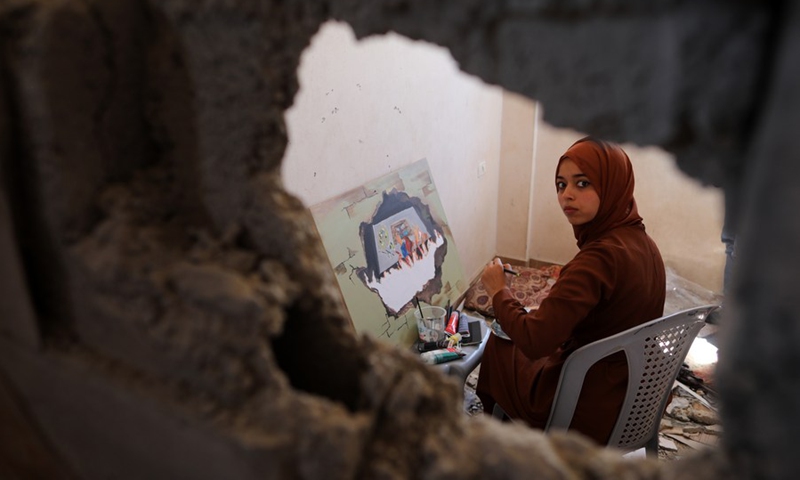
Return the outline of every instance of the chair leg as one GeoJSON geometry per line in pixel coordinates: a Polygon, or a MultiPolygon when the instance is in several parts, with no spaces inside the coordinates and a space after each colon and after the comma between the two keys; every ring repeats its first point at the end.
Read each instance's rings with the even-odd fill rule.
{"type": "Polygon", "coordinates": [[[501,421],[505,421],[509,419],[508,415],[506,413],[499,404],[495,403],[495,404],[492,411],[492,417],[501,421]]]}
{"type": "Polygon", "coordinates": [[[645,448],[646,454],[648,458],[658,459],[659,437],[659,433],[657,429],[652,438],[646,443],[645,448]]]}

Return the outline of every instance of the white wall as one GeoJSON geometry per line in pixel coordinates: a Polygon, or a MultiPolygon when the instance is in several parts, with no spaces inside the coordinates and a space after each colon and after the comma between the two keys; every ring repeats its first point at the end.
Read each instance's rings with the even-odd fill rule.
{"type": "Polygon", "coordinates": [[[527,240],[530,233],[528,220],[533,205],[531,194],[535,129],[535,103],[524,97],[504,91],[503,98],[500,176],[497,219],[498,226],[497,241],[497,253],[508,258],[524,260],[529,258],[527,240]]]}
{"type": "MultiPolygon", "coordinates": [[[[725,257],[724,246],[720,241],[723,216],[723,198],[721,190],[701,185],[681,172],[677,167],[671,155],[657,148],[645,148],[624,144],[624,148],[632,162],[636,180],[635,197],[648,232],[657,243],[667,266],[672,268],[677,274],[714,292],[721,292],[725,257]]],[[[534,110],[535,104],[530,100],[529,112],[536,111],[538,115],[529,115],[535,123],[533,165],[534,165],[530,224],[517,220],[516,224],[498,225],[498,233],[510,229],[529,229],[528,258],[562,264],[570,260],[578,250],[571,227],[558,206],[554,184],[555,169],[559,158],[570,145],[585,134],[566,129],[554,128],[540,119],[541,109],[534,110]]],[[[499,255],[526,260],[509,251],[498,251],[499,255]]],[[[520,159],[503,157],[502,162],[512,161],[518,163],[520,159]]],[[[506,178],[501,178],[501,192],[505,187],[506,178]]],[[[516,244],[513,251],[518,252],[521,247],[516,244]]],[[[503,171],[513,168],[503,165],[503,171]]],[[[505,208],[501,201],[499,209],[505,208]]],[[[516,139],[521,143],[528,140],[516,139]]]]}
{"type": "Polygon", "coordinates": [[[309,207],[423,158],[427,159],[450,226],[467,280],[475,276],[496,251],[496,224],[502,100],[502,91],[461,72],[447,50],[392,34],[356,41],[348,24],[329,22],[323,26],[303,55],[299,71],[300,90],[286,116],[289,145],[282,164],[285,187],[309,207]],[[478,178],[478,164],[486,161],[486,173],[478,178]]]}

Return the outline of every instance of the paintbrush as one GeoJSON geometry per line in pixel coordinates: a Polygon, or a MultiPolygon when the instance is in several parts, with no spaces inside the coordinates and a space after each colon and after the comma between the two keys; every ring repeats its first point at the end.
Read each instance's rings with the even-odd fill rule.
{"type": "Polygon", "coordinates": [[[419,299],[416,296],[414,297],[418,308],[419,309],[420,317],[422,320],[426,320],[422,310],[421,307],[419,299]]]}

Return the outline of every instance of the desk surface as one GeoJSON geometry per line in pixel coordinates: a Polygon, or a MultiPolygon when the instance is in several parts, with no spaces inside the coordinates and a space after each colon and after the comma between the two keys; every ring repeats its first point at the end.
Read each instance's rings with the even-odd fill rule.
{"type": "MultiPolygon", "coordinates": [[[[487,339],[491,332],[484,318],[470,316],[469,314],[461,313],[467,317],[467,321],[479,321],[481,328],[481,343],[477,345],[464,346],[461,351],[467,355],[460,359],[430,366],[441,370],[446,375],[458,377],[462,383],[466,381],[467,376],[477,367],[481,360],[487,339]]],[[[418,342],[415,342],[412,348],[417,351],[418,342]]]]}

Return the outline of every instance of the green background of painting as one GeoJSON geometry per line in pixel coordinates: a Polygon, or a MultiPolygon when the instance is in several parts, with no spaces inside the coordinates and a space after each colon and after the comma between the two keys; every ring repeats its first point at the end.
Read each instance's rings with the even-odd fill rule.
{"type": "Polygon", "coordinates": [[[377,210],[385,192],[402,191],[413,197],[417,197],[430,208],[431,215],[436,223],[442,227],[447,244],[447,251],[442,267],[442,290],[434,295],[430,304],[444,306],[449,302],[454,303],[467,287],[453,237],[451,232],[426,159],[422,159],[408,166],[311,207],[311,212],[334,271],[345,303],[357,332],[369,334],[393,344],[405,347],[411,345],[417,337],[416,321],[412,304],[400,312],[399,318],[389,317],[379,295],[366,287],[352,269],[366,266],[363,244],[359,236],[359,228],[362,222],[369,223],[377,210]]]}

